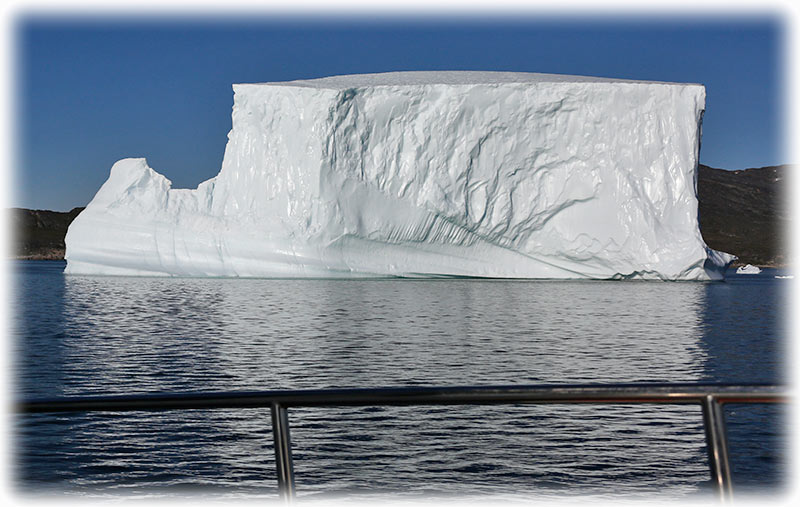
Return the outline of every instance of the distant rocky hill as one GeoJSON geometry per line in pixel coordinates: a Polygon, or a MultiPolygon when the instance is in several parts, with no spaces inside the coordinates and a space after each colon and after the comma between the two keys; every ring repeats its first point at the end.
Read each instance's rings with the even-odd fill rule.
{"type": "Polygon", "coordinates": [[[700,164],[698,178],[699,218],[701,231],[706,243],[713,249],[731,253],[739,257],[739,264],[748,263],[763,266],[784,266],[789,262],[788,247],[788,238],[790,218],[786,180],[791,166],[784,165],[733,171],[720,170],[700,164]]]}
{"type": "Polygon", "coordinates": [[[9,208],[9,225],[14,236],[11,243],[13,256],[18,259],[47,260],[63,259],[65,252],[64,238],[68,227],[72,220],[85,208],[79,207],[67,212],[61,212],[42,210],[32,210],[20,208],[9,208]]]}
{"type": "MultiPolygon", "coordinates": [[[[784,266],[788,261],[788,244],[785,240],[790,220],[786,197],[783,192],[786,176],[790,166],[777,166],[735,171],[728,171],[700,165],[698,177],[699,211],[700,227],[705,241],[711,248],[738,255],[740,264],[749,263],[764,266],[784,266]]],[[[50,211],[14,208],[10,210],[12,230],[16,231],[13,255],[19,259],[63,259],[65,251],[64,238],[68,225],[84,208],[75,208],[67,213],[50,211]]]]}

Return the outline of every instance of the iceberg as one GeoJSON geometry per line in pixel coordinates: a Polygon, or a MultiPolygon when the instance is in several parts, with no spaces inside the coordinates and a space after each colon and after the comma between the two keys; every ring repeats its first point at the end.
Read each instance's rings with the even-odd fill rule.
{"type": "Polygon", "coordinates": [[[298,81],[234,85],[232,124],[220,174],[192,189],[175,189],[141,157],[119,160],[87,208],[72,222],[66,237],[66,274],[223,277],[486,277],[540,279],[640,279],[695,280],[719,279],[734,256],[708,249],[699,231],[696,178],[705,92],[703,85],[527,73],[450,71],[446,72],[400,72],[331,77],[298,81]]]}
{"type": "Polygon", "coordinates": [[[738,267],[735,274],[743,274],[748,275],[759,274],[763,271],[758,267],[750,264],[746,264],[748,265],[738,267]]]}

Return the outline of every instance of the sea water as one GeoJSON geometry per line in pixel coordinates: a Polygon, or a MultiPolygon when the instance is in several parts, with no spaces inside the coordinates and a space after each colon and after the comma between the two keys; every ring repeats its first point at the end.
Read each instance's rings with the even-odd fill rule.
{"type": "MultiPolygon", "coordinates": [[[[64,276],[64,262],[16,261],[12,307],[15,398],[111,394],[360,387],[580,383],[673,382],[784,383],[786,289],[792,280],[775,279],[776,270],[740,277],[729,271],[728,282],[559,282],[461,279],[429,280],[321,280],[141,278],[64,276]]],[[[691,405],[511,405],[289,409],[298,496],[406,498],[594,496],[669,499],[711,494],[700,406],[691,405]]],[[[89,414],[41,414],[15,417],[14,483],[21,492],[78,495],[172,496],[199,493],[224,497],[276,495],[276,485],[269,409],[245,409],[89,414]]],[[[780,406],[726,406],[730,450],[736,489],[761,495],[782,492],[785,482],[786,446],[780,406]]]]}

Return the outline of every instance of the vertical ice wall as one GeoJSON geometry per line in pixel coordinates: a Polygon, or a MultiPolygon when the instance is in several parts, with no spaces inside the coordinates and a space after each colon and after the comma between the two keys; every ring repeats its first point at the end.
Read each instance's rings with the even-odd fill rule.
{"type": "Polygon", "coordinates": [[[296,82],[234,85],[233,125],[220,174],[194,190],[172,189],[168,180],[148,167],[144,159],[121,159],[88,208],[72,223],[67,236],[67,273],[215,276],[463,276],[539,278],[627,278],[706,279],[715,277],[733,257],[707,249],[698,227],[695,181],[705,91],[701,85],[643,82],[541,74],[477,72],[406,72],[335,77],[296,82]]]}

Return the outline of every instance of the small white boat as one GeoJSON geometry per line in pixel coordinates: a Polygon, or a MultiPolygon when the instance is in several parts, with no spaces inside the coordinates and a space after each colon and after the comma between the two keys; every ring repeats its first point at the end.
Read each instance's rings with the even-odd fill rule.
{"type": "Polygon", "coordinates": [[[744,274],[748,275],[757,274],[761,273],[762,271],[759,267],[748,264],[744,266],[740,266],[736,271],[736,274],[744,274]]]}

